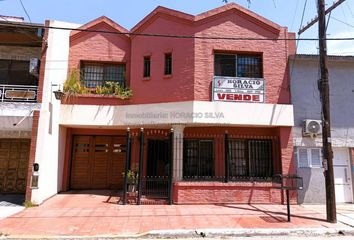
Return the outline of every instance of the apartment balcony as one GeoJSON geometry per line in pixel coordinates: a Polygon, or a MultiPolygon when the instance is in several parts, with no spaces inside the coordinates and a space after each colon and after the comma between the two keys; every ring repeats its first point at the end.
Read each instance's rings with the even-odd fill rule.
{"type": "Polygon", "coordinates": [[[28,102],[33,103],[37,102],[37,96],[38,86],[26,85],[14,85],[0,84],[0,102],[28,102]]]}

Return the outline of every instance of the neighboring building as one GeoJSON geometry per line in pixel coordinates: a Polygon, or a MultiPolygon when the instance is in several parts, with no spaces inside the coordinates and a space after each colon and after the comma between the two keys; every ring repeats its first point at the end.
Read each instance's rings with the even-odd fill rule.
{"type": "Polygon", "coordinates": [[[74,189],[123,189],[125,162],[128,159],[128,169],[142,168],[140,192],[143,198],[171,198],[175,204],[194,203],[280,203],[283,199],[281,191],[273,188],[272,177],[276,174],[293,174],[295,170],[291,132],[293,124],[293,107],[290,100],[288,56],[295,54],[294,42],[282,40],[295,37],[287,29],[235,4],[228,4],[222,7],[194,16],[162,7],[156,8],[130,31],[125,29],[106,17],[101,17],[82,26],[55,21],[48,22],[48,45],[42,67],[45,71],[42,111],[39,123],[40,134],[37,139],[36,162],[40,165],[38,188],[32,190],[32,201],[39,203],[59,192],[74,189]],[[60,101],[54,98],[52,84],[61,85],[76,72],[80,72],[83,85],[91,92],[109,80],[131,88],[134,96],[123,100],[113,96],[87,94],[72,96],[68,94],[60,101]],[[260,40],[202,39],[208,36],[218,37],[253,38],[260,40]],[[200,38],[172,38],[165,35],[195,36],[200,38]],[[80,28],[76,31],[61,30],[55,27],[80,28]],[[259,38],[271,38],[280,40],[265,41],[259,38]],[[169,139],[170,129],[173,129],[173,140],[169,139]],[[148,34],[160,34],[166,37],[152,36],[148,34]],[[126,136],[128,127],[132,138],[126,136]]]}
{"type": "Polygon", "coordinates": [[[34,155],[36,144],[37,127],[38,121],[41,98],[40,92],[38,88],[40,84],[39,73],[39,63],[41,58],[43,25],[39,24],[32,24],[23,22],[23,18],[0,16],[0,194],[25,194],[27,188],[27,196],[30,198],[30,184],[31,172],[32,166],[30,162],[34,163],[34,155]]]}
{"type": "MultiPolygon", "coordinates": [[[[298,192],[298,203],[325,203],[325,184],[323,171],[321,145],[322,147],[321,123],[322,125],[321,106],[318,88],[319,72],[319,59],[317,55],[295,55],[291,61],[291,85],[292,101],[294,106],[295,124],[293,131],[293,136],[295,156],[297,160],[297,174],[303,177],[304,185],[304,189],[298,192]],[[308,130],[303,130],[306,125],[308,130]]],[[[353,202],[353,188],[354,124],[354,56],[328,56],[329,68],[330,98],[331,122],[331,138],[334,156],[335,193],[337,202],[353,202]]]]}

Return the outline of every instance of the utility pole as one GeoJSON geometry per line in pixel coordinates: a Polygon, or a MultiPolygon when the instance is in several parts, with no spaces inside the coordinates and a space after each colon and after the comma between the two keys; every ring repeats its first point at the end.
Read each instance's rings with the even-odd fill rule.
{"type": "Polygon", "coordinates": [[[326,193],[326,205],[327,221],[333,223],[337,223],[336,212],[335,192],[334,183],[333,158],[333,154],[331,140],[330,113],[329,84],[328,73],[326,35],[326,14],[330,13],[334,9],[346,0],[339,0],[326,10],[325,9],[325,0],[317,0],[318,10],[318,16],[297,32],[299,35],[316,23],[318,20],[319,30],[319,52],[320,72],[321,74],[319,88],[321,101],[322,113],[322,134],[323,156],[323,162],[326,193]]]}
{"type": "MultiPolygon", "coordinates": [[[[319,18],[317,17],[315,17],[315,18],[311,20],[311,21],[307,23],[307,25],[303,27],[298,31],[298,35],[299,35],[305,31],[317,22],[319,18]]],[[[331,5],[326,11],[325,9],[325,15],[327,15],[329,13],[345,1],[346,0],[338,0],[337,2],[333,3],[332,7],[331,5]]]]}
{"type": "Polygon", "coordinates": [[[323,121],[322,132],[323,154],[323,162],[325,179],[326,195],[326,205],[327,221],[333,223],[337,223],[336,214],[336,208],[335,195],[334,182],[333,159],[333,154],[331,142],[330,113],[329,88],[329,81],[328,76],[326,35],[325,0],[318,0],[318,11],[319,33],[319,49],[320,71],[321,75],[320,84],[320,92],[322,107],[322,115],[323,121]]]}

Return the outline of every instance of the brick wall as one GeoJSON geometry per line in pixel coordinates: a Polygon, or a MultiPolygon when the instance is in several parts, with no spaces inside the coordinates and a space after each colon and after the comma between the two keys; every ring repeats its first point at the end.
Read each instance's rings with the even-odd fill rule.
{"type": "Polygon", "coordinates": [[[38,111],[34,111],[33,114],[33,119],[31,136],[30,153],[28,167],[27,175],[26,188],[26,192],[25,199],[29,201],[31,200],[32,192],[31,188],[30,187],[31,182],[31,178],[33,171],[33,163],[35,162],[36,150],[37,142],[38,128],[40,112],[38,111]]]}
{"type": "MultiPolygon", "coordinates": [[[[286,200],[281,190],[275,189],[272,183],[268,182],[231,182],[227,183],[217,182],[176,182],[174,186],[174,195],[173,199],[176,204],[208,203],[281,203],[286,200]]],[[[293,155],[293,146],[291,140],[291,127],[267,128],[262,128],[220,127],[216,128],[194,127],[189,127],[184,130],[185,137],[190,135],[196,138],[201,138],[199,136],[210,139],[210,136],[222,136],[226,130],[231,137],[234,134],[244,138],[261,137],[276,137],[280,140],[275,142],[278,146],[275,147],[274,160],[274,164],[275,171],[278,170],[283,174],[294,174],[295,169],[293,155]]],[[[215,174],[218,176],[224,176],[224,167],[223,146],[218,151],[219,147],[215,147],[214,153],[215,165],[215,174]]],[[[297,191],[290,191],[291,203],[297,203],[297,191]]],[[[213,137],[214,141],[218,141],[217,137],[213,137]]],[[[221,140],[218,144],[223,144],[221,140]]]]}
{"type": "MultiPolygon", "coordinates": [[[[108,62],[122,63],[126,63],[126,78],[129,82],[130,76],[130,40],[126,35],[122,35],[99,33],[85,32],[81,32],[77,34],[70,37],[69,64],[69,72],[73,69],[80,69],[80,61],[108,62]]],[[[91,30],[116,31],[116,29],[104,22],[98,22],[96,25],[92,26],[91,30]]]]}
{"type": "Polygon", "coordinates": [[[233,183],[211,182],[179,182],[174,184],[174,191],[173,200],[175,204],[200,204],[223,203],[240,203],[244,204],[259,203],[265,204],[270,203],[281,203],[282,195],[280,190],[272,188],[272,183],[250,183],[246,182],[242,183],[233,183]]]}
{"type": "MultiPolygon", "coordinates": [[[[46,60],[47,48],[49,29],[45,29],[45,31],[43,39],[41,57],[41,63],[39,76],[38,85],[37,101],[38,103],[42,103],[43,93],[44,83],[46,64],[46,60]]],[[[47,19],[45,22],[45,26],[48,27],[50,23],[47,19]]]]}
{"type": "MultiPolygon", "coordinates": [[[[271,41],[249,40],[238,41],[224,40],[205,40],[197,39],[195,45],[195,100],[210,101],[211,81],[214,75],[214,55],[215,51],[219,52],[240,53],[261,53],[263,57],[263,76],[265,80],[265,103],[290,103],[289,80],[287,69],[288,55],[288,47],[285,40],[271,41]]],[[[233,13],[225,14],[221,17],[200,26],[196,29],[197,35],[210,36],[220,36],[258,38],[284,38],[288,35],[285,28],[281,28],[278,33],[269,31],[252,22],[233,13]]]]}

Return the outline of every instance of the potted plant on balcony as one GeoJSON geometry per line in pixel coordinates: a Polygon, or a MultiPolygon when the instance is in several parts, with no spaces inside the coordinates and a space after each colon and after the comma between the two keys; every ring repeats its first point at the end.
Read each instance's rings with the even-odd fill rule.
{"type": "Polygon", "coordinates": [[[75,96],[78,94],[90,93],[89,92],[89,91],[82,83],[80,79],[80,72],[76,69],[75,69],[70,72],[68,77],[65,81],[63,86],[63,90],[65,94],[65,97],[68,98],[75,96]]]}
{"type": "Polygon", "coordinates": [[[125,99],[130,99],[128,98],[132,97],[132,90],[128,88],[121,85],[120,83],[112,81],[107,81],[101,86],[97,86],[96,89],[96,94],[111,95],[112,95],[124,100],[125,99]]]}

